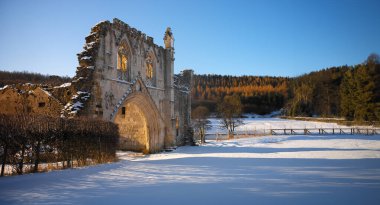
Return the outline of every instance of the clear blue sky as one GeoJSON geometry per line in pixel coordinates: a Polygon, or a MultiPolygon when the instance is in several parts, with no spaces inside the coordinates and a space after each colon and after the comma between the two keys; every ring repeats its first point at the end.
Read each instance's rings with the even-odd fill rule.
{"type": "Polygon", "coordinates": [[[178,72],[185,68],[190,68],[201,74],[213,73],[217,74],[294,76],[332,66],[351,65],[362,63],[371,52],[380,53],[380,0],[320,0],[316,1],[298,0],[218,0],[194,0],[190,1],[178,0],[137,0],[115,1],[109,0],[101,1],[67,0],[63,1],[43,0],[0,0],[0,70],[26,70],[40,73],[73,76],[78,64],[76,54],[81,51],[84,43],[84,37],[88,35],[92,26],[103,20],[111,20],[116,17],[154,38],[156,44],[163,45],[163,35],[167,26],[171,26],[175,37],[175,71],[178,72]]]}

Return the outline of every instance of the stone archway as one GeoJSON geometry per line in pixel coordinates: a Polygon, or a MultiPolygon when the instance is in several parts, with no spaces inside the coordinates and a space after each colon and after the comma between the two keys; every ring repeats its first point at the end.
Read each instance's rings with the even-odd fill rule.
{"type": "Polygon", "coordinates": [[[119,148],[123,150],[127,150],[148,153],[152,153],[161,150],[164,146],[164,134],[165,130],[163,122],[156,107],[153,103],[149,96],[141,92],[134,92],[122,103],[113,121],[119,125],[120,140],[119,141],[119,148]]]}
{"type": "Polygon", "coordinates": [[[119,131],[120,137],[119,144],[121,149],[135,151],[139,151],[146,152],[148,149],[148,134],[146,118],[143,112],[135,102],[131,102],[125,104],[121,109],[121,114],[118,114],[115,119],[115,123],[119,125],[119,131]]]}

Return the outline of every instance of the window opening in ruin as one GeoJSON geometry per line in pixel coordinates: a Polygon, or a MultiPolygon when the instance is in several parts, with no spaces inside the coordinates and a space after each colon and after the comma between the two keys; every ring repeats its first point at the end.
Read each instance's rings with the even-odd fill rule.
{"type": "Polygon", "coordinates": [[[128,48],[126,44],[127,43],[122,43],[119,48],[118,50],[117,61],[117,71],[118,79],[123,80],[128,80],[128,48]]]}
{"type": "Polygon", "coordinates": [[[103,111],[101,110],[95,110],[95,114],[98,115],[103,115],[103,111]]]}
{"type": "Polygon", "coordinates": [[[152,79],[153,77],[153,62],[151,57],[149,56],[146,60],[146,78],[148,79],[152,79]]]}
{"type": "Polygon", "coordinates": [[[153,77],[153,68],[152,64],[148,64],[147,71],[147,77],[148,79],[152,79],[153,77]]]}
{"type": "Polygon", "coordinates": [[[126,109],[125,107],[122,107],[122,115],[125,115],[126,111],[125,113],[126,109]]]}
{"type": "Polygon", "coordinates": [[[126,56],[123,54],[119,54],[119,56],[118,61],[119,59],[118,65],[118,69],[119,69],[124,72],[127,70],[127,64],[128,60],[126,56]]]}
{"type": "Polygon", "coordinates": [[[46,103],[45,105],[45,102],[39,102],[38,107],[41,107],[39,108],[44,107],[45,107],[46,103]]]}

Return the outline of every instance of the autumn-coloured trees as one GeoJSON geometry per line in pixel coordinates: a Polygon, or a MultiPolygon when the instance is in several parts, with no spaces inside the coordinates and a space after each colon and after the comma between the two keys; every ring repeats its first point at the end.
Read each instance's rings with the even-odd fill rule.
{"type": "Polygon", "coordinates": [[[291,78],[278,77],[242,76],[200,75],[194,75],[194,83],[192,91],[193,103],[192,107],[203,106],[207,107],[211,112],[216,113],[217,102],[221,101],[226,96],[237,95],[241,98],[242,112],[247,113],[266,114],[279,109],[284,108],[286,115],[295,116],[343,117],[348,120],[363,121],[380,121],[380,57],[376,54],[371,54],[366,61],[361,64],[353,66],[348,66],[332,67],[291,78]]]}
{"type": "Polygon", "coordinates": [[[193,104],[193,108],[194,108],[200,105],[207,107],[212,112],[216,112],[216,104],[226,96],[237,94],[241,99],[243,112],[251,112],[261,114],[266,114],[272,112],[272,111],[281,109],[284,105],[287,95],[288,90],[287,86],[289,78],[281,77],[239,76],[204,75],[194,75],[194,82],[192,90],[193,104]]]}

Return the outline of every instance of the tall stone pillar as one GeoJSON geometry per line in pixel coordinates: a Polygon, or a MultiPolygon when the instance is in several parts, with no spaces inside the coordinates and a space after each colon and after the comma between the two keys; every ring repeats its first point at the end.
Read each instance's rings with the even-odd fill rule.
{"type": "Polygon", "coordinates": [[[165,147],[168,148],[175,146],[176,142],[175,133],[175,125],[174,102],[174,89],[173,85],[174,85],[173,79],[174,71],[174,38],[172,33],[170,27],[168,27],[165,33],[164,39],[165,49],[165,97],[166,95],[165,103],[165,107],[166,107],[165,111],[166,119],[167,119],[165,123],[166,127],[165,140],[165,147]]]}
{"type": "Polygon", "coordinates": [[[193,70],[185,70],[182,72],[183,78],[183,82],[182,82],[187,88],[188,93],[186,99],[185,105],[184,105],[186,110],[184,113],[184,123],[185,131],[184,135],[185,139],[185,144],[188,145],[193,145],[195,144],[194,139],[194,135],[191,122],[191,91],[193,84],[193,70]]]}

